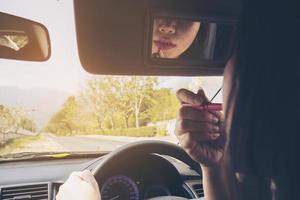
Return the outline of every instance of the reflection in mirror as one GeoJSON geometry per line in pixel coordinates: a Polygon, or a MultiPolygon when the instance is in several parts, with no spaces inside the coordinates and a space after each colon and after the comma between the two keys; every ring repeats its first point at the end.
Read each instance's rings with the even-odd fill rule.
{"type": "Polygon", "coordinates": [[[230,53],[232,44],[232,39],[235,27],[233,24],[225,24],[213,22],[188,20],[184,19],[155,17],[153,21],[153,28],[151,56],[153,58],[183,59],[186,60],[213,60],[224,61],[230,53]]]}
{"type": "Polygon", "coordinates": [[[15,50],[13,51],[18,51],[24,47],[29,43],[29,39],[25,32],[19,31],[9,31],[5,30],[5,31],[0,30],[0,46],[3,46],[15,50]]]}

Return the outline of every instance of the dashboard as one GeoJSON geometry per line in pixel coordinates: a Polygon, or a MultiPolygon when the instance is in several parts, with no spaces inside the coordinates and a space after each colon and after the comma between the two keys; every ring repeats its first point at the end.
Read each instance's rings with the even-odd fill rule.
{"type": "MultiPolygon", "coordinates": [[[[172,157],[158,154],[150,154],[130,159],[115,166],[110,166],[109,171],[101,179],[97,179],[103,200],[110,200],[115,199],[130,200],[147,199],[160,196],[179,196],[187,198],[197,198],[203,196],[203,191],[201,179],[201,174],[194,170],[184,163],[172,157]]],[[[34,161],[25,161],[9,162],[0,164],[0,199],[48,199],[50,200],[55,199],[56,194],[60,186],[72,171],[78,171],[86,169],[93,170],[97,165],[103,161],[105,155],[97,158],[81,158],[34,161]]]]}

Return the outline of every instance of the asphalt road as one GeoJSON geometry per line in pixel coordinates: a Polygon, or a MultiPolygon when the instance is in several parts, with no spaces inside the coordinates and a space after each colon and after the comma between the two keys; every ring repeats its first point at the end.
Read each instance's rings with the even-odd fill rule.
{"type": "Polygon", "coordinates": [[[129,141],[122,141],[114,140],[111,138],[96,137],[80,136],[62,136],[56,137],[58,136],[46,135],[47,139],[49,139],[53,142],[57,144],[58,148],[62,147],[65,151],[110,151],[128,143],[129,141]]]}

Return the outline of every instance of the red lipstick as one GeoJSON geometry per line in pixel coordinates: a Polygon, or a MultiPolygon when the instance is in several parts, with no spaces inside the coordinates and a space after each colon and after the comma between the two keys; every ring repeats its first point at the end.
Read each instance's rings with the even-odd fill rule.
{"type": "Polygon", "coordinates": [[[222,104],[218,103],[209,103],[209,104],[201,106],[197,106],[189,104],[182,104],[182,106],[195,108],[196,109],[200,111],[222,111],[222,104]]]}

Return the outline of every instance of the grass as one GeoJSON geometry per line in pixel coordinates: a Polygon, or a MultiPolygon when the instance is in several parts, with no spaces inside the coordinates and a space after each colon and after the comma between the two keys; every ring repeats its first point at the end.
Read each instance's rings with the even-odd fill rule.
{"type": "Polygon", "coordinates": [[[3,155],[7,154],[11,152],[15,149],[22,148],[27,144],[31,142],[39,140],[41,136],[39,135],[35,135],[37,136],[25,136],[11,139],[7,141],[4,145],[0,147],[0,156],[3,155]]]}
{"type": "Polygon", "coordinates": [[[96,134],[100,135],[115,136],[119,136],[138,137],[149,137],[162,136],[166,136],[167,134],[167,130],[164,128],[157,127],[151,126],[147,127],[143,126],[145,127],[133,128],[125,128],[111,129],[99,130],[95,130],[87,132],[78,132],[76,133],[74,132],[71,134],[68,133],[63,131],[59,131],[55,133],[51,132],[54,134],[58,136],[85,135],[96,134]]]}

